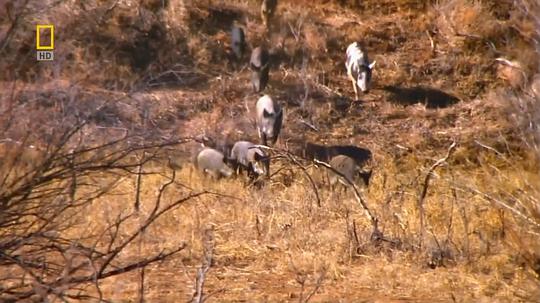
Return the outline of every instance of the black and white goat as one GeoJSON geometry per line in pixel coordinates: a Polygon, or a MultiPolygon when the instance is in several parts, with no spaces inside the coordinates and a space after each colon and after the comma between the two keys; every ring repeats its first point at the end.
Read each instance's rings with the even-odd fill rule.
{"type": "Polygon", "coordinates": [[[359,100],[358,92],[359,88],[363,93],[367,93],[369,90],[370,82],[371,80],[372,70],[376,62],[369,63],[368,55],[366,50],[357,42],[353,42],[347,47],[346,54],[346,64],[345,62],[348,77],[352,81],[355,94],[355,100],[359,100]]]}
{"type": "Polygon", "coordinates": [[[256,121],[259,137],[261,140],[263,145],[267,145],[267,143],[271,143],[271,145],[275,145],[281,130],[283,119],[283,109],[278,102],[274,100],[268,95],[264,95],[260,97],[256,104],[256,121]]]}
{"type": "Polygon", "coordinates": [[[269,164],[270,159],[266,153],[262,148],[258,147],[253,143],[248,141],[237,141],[234,145],[231,151],[230,159],[234,164],[235,171],[239,174],[243,171],[247,171],[248,176],[252,179],[258,176],[267,174],[269,171],[269,164]]]}

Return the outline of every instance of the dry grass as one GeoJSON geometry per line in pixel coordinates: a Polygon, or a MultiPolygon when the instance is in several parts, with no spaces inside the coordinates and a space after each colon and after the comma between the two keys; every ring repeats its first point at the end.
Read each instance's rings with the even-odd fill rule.
{"type": "MultiPolygon", "coordinates": [[[[540,295],[539,186],[538,95],[524,93],[528,79],[538,72],[537,21],[532,14],[539,7],[526,1],[516,8],[504,1],[497,4],[480,1],[450,0],[438,1],[364,1],[358,6],[342,1],[280,1],[269,40],[277,64],[272,67],[269,92],[285,106],[285,126],[278,146],[294,148],[302,139],[331,144],[354,144],[369,148],[374,154],[374,176],[364,198],[379,220],[386,242],[371,241],[371,225],[352,193],[333,193],[324,185],[322,168],[308,170],[314,177],[322,204],[318,208],[312,186],[298,168],[281,159],[271,166],[276,175],[260,189],[244,186],[244,179],[213,181],[204,179],[186,163],[198,146],[187,143],[165,153],[181,165],[175,185],[166,191],[164,205],[189,192],[206,189],[220,194],[199,197],[157,220],[138,241],[121,255],[121,260],[132,260],[184,242],[188,245],[178,256],[147,268],[144,295],[147,301],[169,302],[188,301],[193,294],[196,272],[204,257],[204,234],[212,232],[215,243],[214,260],[207,277],[205,292],[215,302],[248,301],[346,301],[535,302],[540,295]],[[374,74],[374,90],[357,104],[349,104],[352,89],[344,74],[343,55],[347,43],[360,38],[378,63],[374,74]],[[426,235],[420,248],[419,200],[429,168],[442,157],[453,140],[459,144],[446,163],[435,170],[424,199],[426,235]],[[520,63],[520,85],[507,85],[515,80],[494,63],[500,56],[520,63]]],[[[198,2],[171,0],[165,8],[160,1],[121,1],[110,11],[100,1],[90,1],[83,7],[63,2],[38,16],[30,7],[2,53],[1,97],[0,112],[17,117],[4,132],[5,137],[21,139],[28,128],[36,130],[26,140],[39,146],[46,145],[48,130],[62,120],[67,127],[77,117],[102,106],[102,110],[81,133],[81,141],[101,142],[124,130],[147,131],[147,138],[172,138],[204,133],[227,140],[256,139],[250,108],[256,97],[248,92],[249,71],[228,65],[228,31],[235,20],[245,27],[250,48],[265,40],[255,1],[198,2]],[[39,17],[52,21],[58,30],[54,64],[34,63],[32,22],[39,17]]],[[[99,235],[118,214],[131,212],[136,180],[126,176],[106,195],[72,217],[76,224],[64,232],[66,238],[82,241],[80,235],[99,235]]],[[[139,273],[130,273],[100,282],[105,296],[113,301],[134,301],[139,295],[139,273]]],[[[150,210],[157,189],[168,179],[163,175],[153,174],[142,177],[141,210],[120,232],[125,235],[136,229],[150,210]]],[[[164,162],[145,165],[147,171],[170,173],[164,162]]],[[[0,18],[0,42],[5,36],[8,20],[0,18]]],[[[96,185],[104,186],[111,180],[95,178],[96,185]]],[[[35,160],[24,157],[26,166],[35,160]]]]}
{"type": "MultiPolygon", "coordinates": [[[[380,219],[385,235],[403,241],[402,246],[392,248],[385,245],[373,249],[369,243],[369,225],[361,209],[350,194],[338,195],[322,188],[323,208],[317,208],[307,183],[296,171],[295,176],[296,183],[288,187],[277,182],[258,191],[247,190],[239,181],[208,182],[185,169],[180,172],[179,183],[223,193],[234,197],[201,198],[169,215],[146,232],[141,253],[135,247],[129,252],[146,254],[181,241],[187,241],[187,249],[177,259],[148,270],[146,300],[173,301],[191,296],[195,267],[199,264],[202,254],[202,233],[209,226],[213,226],[216,244],[215,262],[211,270],[207,286],[208,293],[219,291],[214,299],[221,301],[252,300],[293,300],[300,295],[301,286],[299,280],[306,279],[306,289],[312,288],[320,274],[325,274],[323,288],[313,297],[315,301],[332,299],[331,295],[356,300],[375,299],[387,297],[418,301],[479,300],[506,300],[519,297],[524,300],[530,300],[538,295],[537,283],[530,279],[530,271],[516,265],[512,237],[521,233],[520,241],[528,241],[512,217],[506,216],[493,205],[467,192],[458,191],[453,197],[449,183],[454,182],[497,193],[514,192],[524,186],[520,172],[493,180],[483,180],[489,171],[467,171],[466,175],[448,170],[433,182],[427,205],[428,224],[434,238],[428,242],[428,250],[436,250],[435,239],[441,243],[449,241],[452,255],[445,267],[430,269],[427,265],[429,255],[418,254],[415,248],[409,246],[415,240],[418,223],[415,209],[417,185],[398,189],[416,178],[417,171],[397,173],[392,179],[377,175],[366,197],[380,219]],[[358,248],[351,231],[354,220],[360,242],[358,248]],[[462,211],[468,215],[467,222],[463,221],[462,211]],[[469,232],[463,231],[466,223],[469,232]],[[452,180],[445,180],[452,173],[452,180]]],[[[80,226],[92,226],[97,234],[107,217],[113,219],[116,213],[125,211],[126,205],[122,203],[134,190],[132,181],[127,180],[117,186],[118,198],[93,205],[80,226]]],[[[103,284],[106,293],[116,299],[136,297],[137,288],[123,288],[136,283],[137,278],[133,276],[131,282],[125,278],[113,279],[103,284]],[[123,292],[114,292],[119,286],[123,292]]],[[[165,180],[160,177],[143,178],[143,200],[150,200],[156,187],[165,180]]],[[[397,165],[387,164],[379,169],[386,174],[398,171],[397,165]]],[[[167,193],[167,200],[180,195],[184,190],[178,187],[167,193]]],[[[143,205],[141,217],[148,211],[143,205]]],[[[528,181],[540,182],[537,177],[528,181]]]]}

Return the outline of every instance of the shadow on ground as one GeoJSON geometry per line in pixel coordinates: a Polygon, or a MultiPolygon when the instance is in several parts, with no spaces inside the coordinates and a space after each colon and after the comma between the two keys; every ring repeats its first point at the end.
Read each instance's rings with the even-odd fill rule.
{"type": "Polygon", "coordinates": [[[443,91],[437,89],[419,86],[407,88],[395,86],[385,86],[383,89],[391,94],[390,101],[403,105],[411,105],[419,103],[421,104],[425,104],[427,108],[443,108],[451,106],[457,103],[460,99],[443,91]]]}

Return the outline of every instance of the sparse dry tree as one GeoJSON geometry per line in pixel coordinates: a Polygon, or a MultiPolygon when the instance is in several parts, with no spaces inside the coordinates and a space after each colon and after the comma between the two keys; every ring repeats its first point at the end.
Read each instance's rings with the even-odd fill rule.
{"type": "MultiPolygon", "coordinates": [[[[173,199],[168,196],[168,191],[176,181],[175,171],[171,170],[153,197],[138,198],[148,211],[139,213],[132,207],[134,203],[126,203],[125,209],[108,217],[97,218],[101,213],[86,213],[105,208],[115,187],[126,178],[144,178],[151,174],[164,175],[160,172],[147,172],[139,167],[159,160],[160,154],[165,147],[183,143],[190,139],[168,141],[154,140],[143,133],[131,133],[124,131],[92,143],[92,123],[105,107],[99,106],[97,110],[85,115],[81,114],[75,119],[60,120],[63,124],[53,122],[42,128],[30,125],[31,130],[18,140],[11,138],[2,138],[0,160],[0,301],[13,302],[26,299],[43,302],[51,299],[70,300],[106,299],[100,289],[100,281],[106,278],[121,275],[144,267],[152,263],[165,260],[184,249],[185,243],[178,241],[171,247],[132,258],[126,258],[121,255],[136,244],[146,230],[160,218],[190,200],[207,193],[187,190],[181,195],[173,199]],[[97,216],[93,220],[101,224],[101,228],[81,227],[84,216],[97,216]],[[33,139],[47,137],[46,144],[33,139]]],[[[23,115],[16,109],[11,111],[13,117],[1,116],[0,127],[5,130],[4,135],[15,134],[20,120],[35,119],[35,115],[45,113],[28,111],[23,115]]]]}
{"type": "Polygon", "coordinates": [[[211,267],[214,260],[214,254],[215,242],[213,226],[210,226],[203,231],[202,239],[203,245],[203,258],[202,263],[200,267],[197,272],[195,283],[195,289],[191,301],[193,303],[202,303],[212,294],[204,295],[204,285],[206,280],[207,274],[211,267]]]}
{"type": "Polygon", "coordinates": [[[424,203],[430,183],[430,181],[436,168],[446,163],[446,162],[451,155],[455,149],[458,144],[454,141],[449,147],[446,155],[442,158],[436,161],[428,170],[425,176],[420,193],[418,199],[418,204],[417,204],[419,215],[419,222],[420,226],[419,228],[420,232],[419,237],[419,246],[421,247],[423,243],[425,235],[425,210],[424,203]]]}
{"type": "MultiPolygon", "coordinates": [[[[313,287],[310,291],[306,293],[307,284],[308,276],[300,270],[296,269],[296,280],[300,285],[301,287],[298,302],[303,303],[308,303],[315,294],[321,287],[326,277],[327,272],[327,268],[323,267],[319,270],[317,279],[314,283],[313,287]]],[[[294,268],[294,264],[292,267],[294,268]]]]}

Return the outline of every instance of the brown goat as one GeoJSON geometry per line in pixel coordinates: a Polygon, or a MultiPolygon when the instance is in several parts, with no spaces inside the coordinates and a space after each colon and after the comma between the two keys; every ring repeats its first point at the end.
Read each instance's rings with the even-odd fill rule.
{"type": "Polygon", "coordinates": [[[333,171],[329,173],[330,186],[335,190],[338,182],[342,184],[345,191],[350,185],[347,180],[354,184],[358,186],[360,184],[360,188],[365,188],[369,186],[369,182],[373,171],[362,171],[354,159],[345,155],[337,155],[330,160],[330,165],[333,169],[341,174],[341,176],[333,171]],[[359,184],[358,184],[358,180],[363,181],[359,184]]]}
{"type": "Polygon", "coordinates": [[[327,146],[309,142],[306,142],[304,146],[303,152],[303,156],[308,159],[312,160],[316,159],[328,163],[334,157],[338,155],[345,155],[353,159],[358,166],[362,167],[371,160],[372,156],[371,150],[351,145],[333,145],[327,146]]]}

